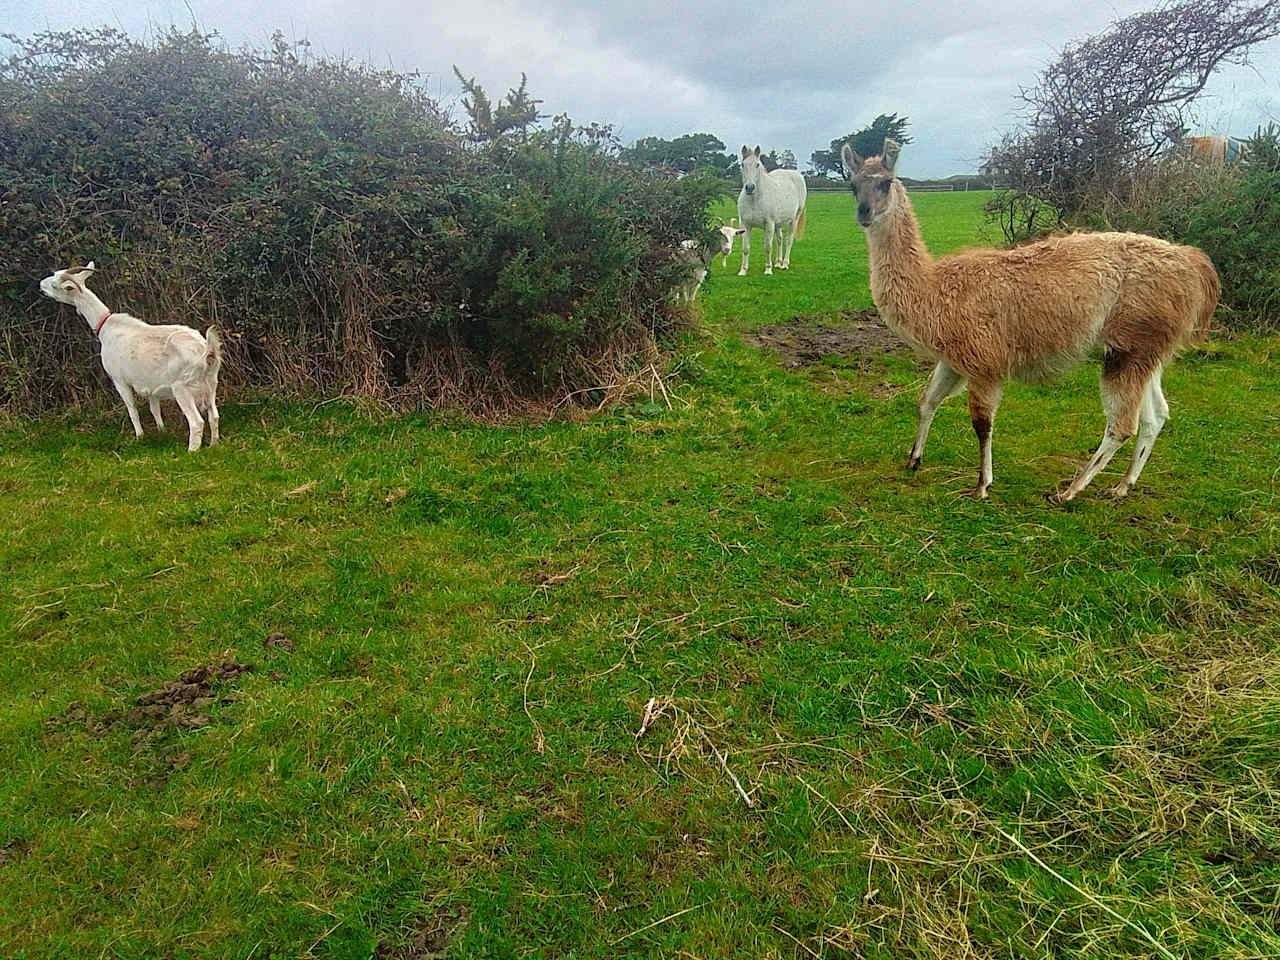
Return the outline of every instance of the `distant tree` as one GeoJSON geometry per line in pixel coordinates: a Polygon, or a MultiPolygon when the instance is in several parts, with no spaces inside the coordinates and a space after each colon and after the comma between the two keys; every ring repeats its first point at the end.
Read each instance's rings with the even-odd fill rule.
{"type": "Polygon", "coordinates": [[[1123,198],[1136,172],[1186,134],[1186,111],[1221,63],[1245,63],[1250,46],[1280,35],[1280,0],[1252,4],[1241,0],[1180,0],[1114,22],[1108,30],[1066,47],[1021,97],[1029,112],[1023,126],[991,148],[985,166],[1016,190],[1068,217],[1082,208],[1092,193],[1123,198]]]}
{"type": "Polygon", "coordinates": [[[789,149],[784,149],[778,155],[778,167],[782,169],[797,169],[797,160],[793,151],[789,149]]]}
{"type": "Polygon", "coordinates": [[[853,150],[863,156],[872,156],[880,154],[885,138],[891,138],[905,145],[914,139],[905,132],[910,123],[909,117],[899,117],[896,113],[888,115],[881,114],[869,125],[855,132],[831,141],[827,150],[816,150],[811,154],[810,163],[815,173],[838,178],[846,176],[840,153],[844,144],[849,143],[853,150]]]}
{"type": "Polygon", "coordinates": [[[691,133],[669,140],[658,137],[639,138],[632,146],[621,151],[621,158],[636,167],[668,167],[683,173],[689,173],[701,168],[710,168],[725,176],[733,165],[733,158],[725,153],[725,144],[713,135],[706,133],[691,133]]]}

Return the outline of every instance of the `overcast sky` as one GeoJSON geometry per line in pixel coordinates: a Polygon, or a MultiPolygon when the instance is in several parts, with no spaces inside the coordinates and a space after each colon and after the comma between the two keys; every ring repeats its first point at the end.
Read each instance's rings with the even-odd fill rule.
{"type": "MultiPolygon", "coordinates": [[[[883,5],[775,0],[658,5],[602,0],[464,0],[446,3],[398,0],[176,0],[0,0],[0,31],[25,35],[41,30],[108,24],[140,37],[170,23],[216,31],[232,46],[262,45],[276,28],[292,39],[309,39],[315,51],[426,74],[433,94],[454,103],[460,94],[451,64],[476,77],[496,98],[527,72],[530,90],[550,113],[566,112],[578,122],[612,122],[626,143],[642,136],[710,132],[735,150],[744,143],[794,151],[803,168],[812,151],[888,112],[909,116],[914,142],[904,151],[900,171],[912,177],[942,176],[974,170],[983,151],[1017,120],[1017,95],[1066,42],[1100,31],[1115,19],[1153,6],[1155,1],[999,0],[965,6],[934,0],[883,5]]],[[[1280,122],[1280,41],[1254,48],[1252,68],[1227,67],[1216,76],[1197,110],[1195,133],[1249,135],[1260,122],[1280,122]]]]}

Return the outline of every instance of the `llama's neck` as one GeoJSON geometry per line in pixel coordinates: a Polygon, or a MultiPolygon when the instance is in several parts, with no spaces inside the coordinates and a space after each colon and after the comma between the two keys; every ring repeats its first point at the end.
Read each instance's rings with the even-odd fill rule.
{"type": "Polygon", "coordinates": [[[870,226],[866,232],[869,253],[870,283],[873,299],[887,323],[909,329],[925,318],[920,308],[927,293],[933,261],[924,244],[918,223],[904,188],[896,181],[891,188],[897,193],[890,213],[870,226]]]}

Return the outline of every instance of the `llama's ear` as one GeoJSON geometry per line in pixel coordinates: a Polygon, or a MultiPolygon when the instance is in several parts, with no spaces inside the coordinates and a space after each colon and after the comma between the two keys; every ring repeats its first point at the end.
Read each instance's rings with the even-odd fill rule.
{"type": "Polygon", "coordinates": [[[894,171],[901,149],[901,145],[896,141],[886,138],[883,148],[882,157],[882,163],[885,169],[890,172],[894,171]]]}
{"type": "Polygon", "coordinates": [[[863,163],[863,158],[853,150],[847,142],[842,146],[842,160],[846,169],[848,176],[851,180],[863,163]]]}
{"type": "Polygon", "coordinates": [[[746,159],[750,152],[747,146],[744,144],[741,149],[741,157],[744,161],[746,159]]]}

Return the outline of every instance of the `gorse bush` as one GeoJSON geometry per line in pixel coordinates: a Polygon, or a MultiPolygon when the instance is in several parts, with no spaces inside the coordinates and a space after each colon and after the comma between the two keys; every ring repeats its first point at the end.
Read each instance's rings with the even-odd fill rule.
{"type": "Polygon", "coordinates": [[[536,103],[520,85],[492,115],[518,119],[504,128],[464,127],[423,91],[416,77],[312,56],[306,46],[275,40],[270,50],[230,52],[205,34],[171,32],[145,45],[112,30],[81,30],[6,39],[13,51],[0,68],[0,224],[7,242],[0,254],[0,407],[31,413],[100,393],[96,348],[81,319],[39,296],[35,282],[56,266],[97,259],[97,286],[106,304],[155,322],[216,323],[229,335],[225,379],[303,393],[350,392],[406,404],[452,400],[479,407],[517,398],[544,399],[590,386],[606,360],[621,364],[683,319],[667,296],[678,277],[670,256],[679,239],[705,232],[705,207],[715,185],[626,169],[608,127],[575,128],[564,116],[537,130],[536,103]]]}
{"type": "Polygon", "coordinates": [[[1275,126],[1260,130],[1244,145],[1245,162],[1202,166],[1175,153],[1142,174],[1135,182],[1130,199],[1123,204],[1098,202],[1083,212],[1082,221],[1092,226],[1142,231],[1199,247],[1211,257],[1222,280],[1223,319],[1232,326],[1263,330],[1280,329],[1280,131],[1275,126]]]}

